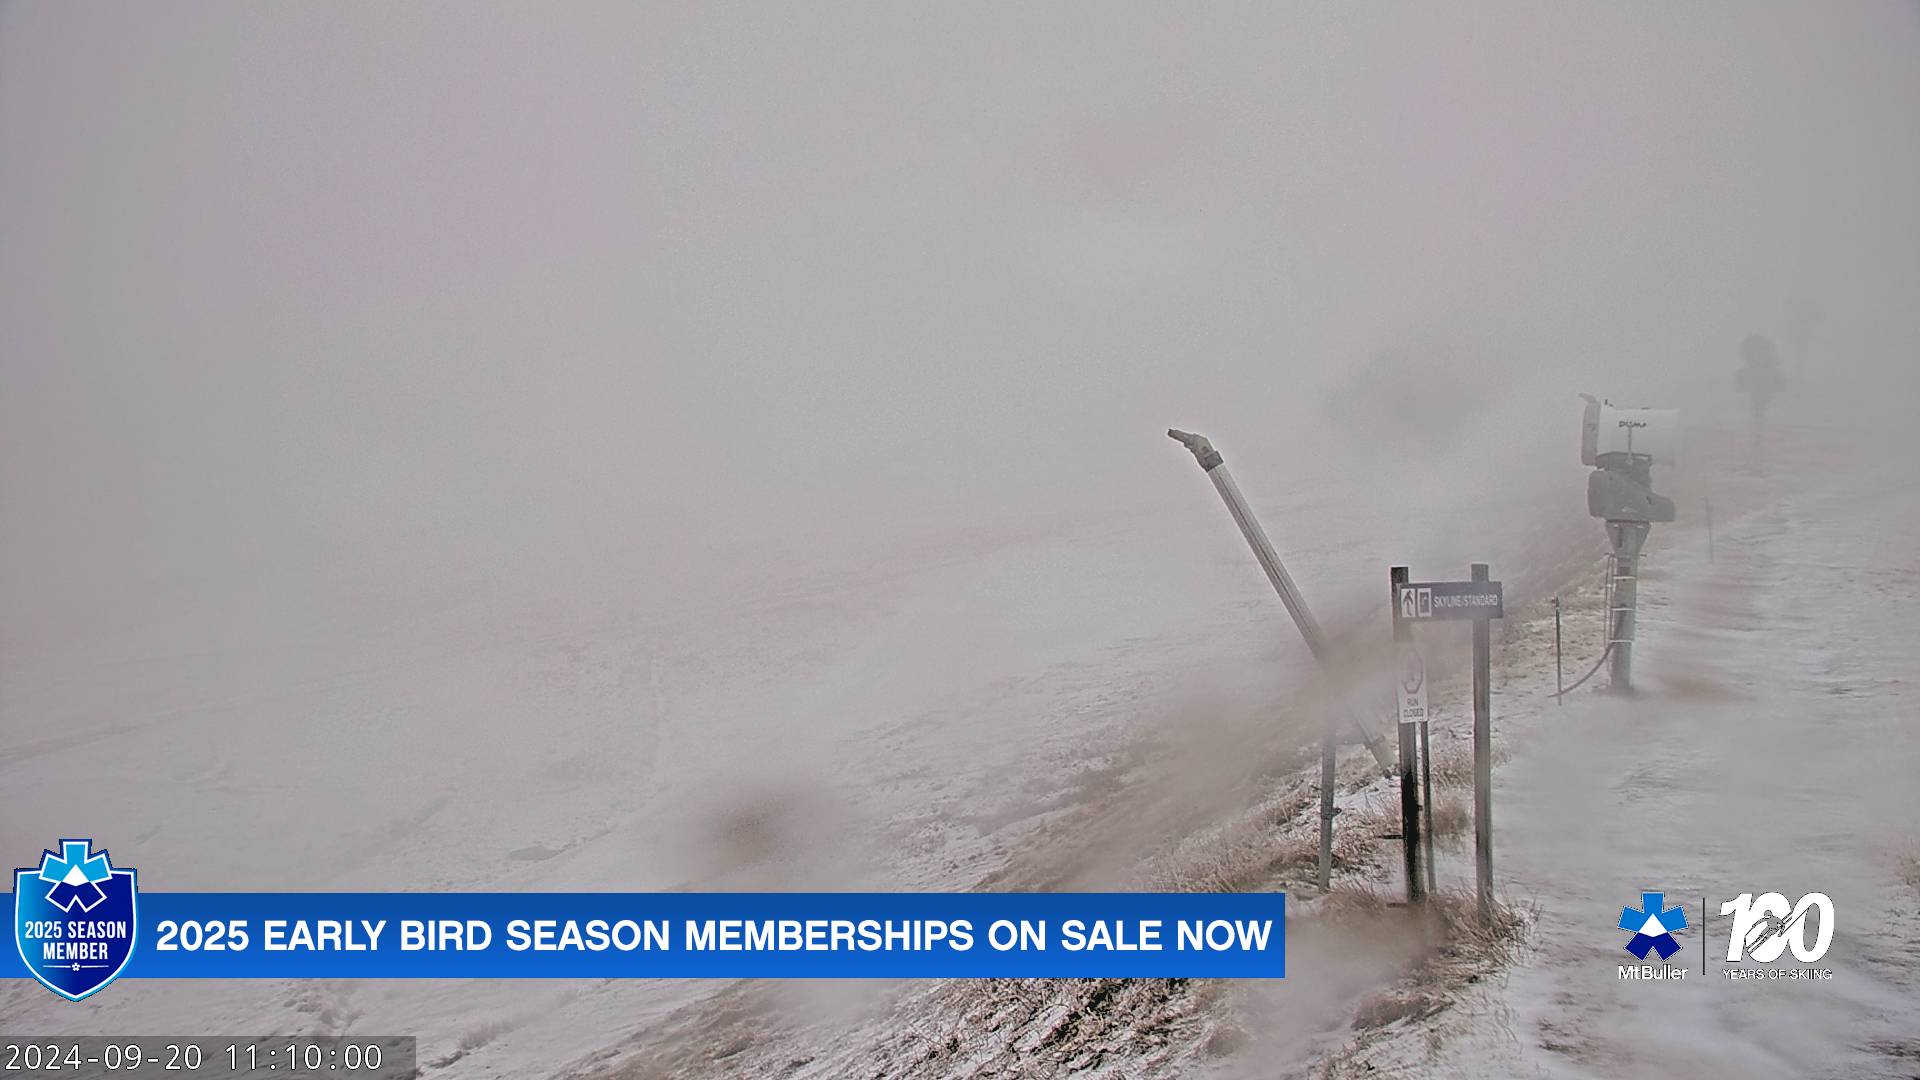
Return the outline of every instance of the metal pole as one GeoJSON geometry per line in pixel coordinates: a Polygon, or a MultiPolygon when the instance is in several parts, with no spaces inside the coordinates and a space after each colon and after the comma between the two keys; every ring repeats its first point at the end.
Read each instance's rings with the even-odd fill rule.
{"type": "MultiPolygon", "coordinates": [[[[1617,569],[1617,555],[1610,551],[1606,557],[1605,577],[1603,583],[1603,632],[1605,640],[1602,645],[1609,644],[1613,635],[1613,627],[1614,609],[1613,592],[1617,569]]],[[[1609,528],[1608,533],[1611,542],[1612,532],[1609,528]]]]}
{"type": "Polygon", "coordinates": [[[1418,725],[1421,762],[1423,837],[1424,844],[1423,855],[1425,862],[1427,888],[1430,893],[1437,891],[1435,846],[1435,834],[1433,824],[1433,805],[1432,772],[1430,742],[1431,718],[1429,711],[1429,717],[1418,725]]]}
{"type": "MultiPolygon", "coordinates": [[[[1296,624],[1311,654],[1324,668],[1329,662],[1329,648],[1320,627],[1225,465],[1222,457],[1204,436],[1171,429],[1167,435],[1186,446],[1212,481],[1273,587],[1296,624]]],[[[1385,775],[1391,775],[1393,767],[1381,738],[1356,716],[1351,721],[1385,775]]]]}
{"type": "Polygon", "coordinates": [[[1335,805],[1336,761],[1336,739],[1335,722],[1332,710],[1327,709],[1323,711],[1322,725],[1320,795],[1319,845],[1317,884],[1323,893],[1330,890],[1334,818],[1337,811],[1335,805]]]}
{"type": "MultiPolygon", "coordinates": [[[[1416,743],[1412,724],[1398,723],[1399,778],[1404,864],[1409,904],[1418,904],[1424,901],[1425,883],[1421,865],[1421,825],[1418,787],[1415,778],[1416,743]]],[[[1390,568],[1390,604],[1393,639],[1398,646],[1411,641],[1411,628],[1400,618],[1400,592],[1409,579],[1408,567],[1397,566],[1390,568]]]]}
{"type": "Polygon", "coordinates": [[[1554,623],[1554,649],[1556,673],[1556,705],[1564,705],[1564,683],[1562,649],[1562,608],[1561,599],[1557,594],[1553,599],[1554,623]]]}
{"type": "Polygon", "coordinates": [[[1650,525],[1639,522],[1610,521],[1606,524],[1614,547],[1613,601],[1610,616],[1610,683],[1613,690],[1624,692],[1632,690],[1632,652],[1637,629],[1636,620],[1638,562],[1650,525]]]}
{"type": "MultiPolygon", "coordinates": [[[[1489,916],[1492,886],[1492,849],[1491,794],[1492,774],[1490,700],[1490,618],[1476,618],[1473,622],[1473,675],[1476,881],[1478,909],[1483,920],[1489,916]]],[[[1475,562],[1470,571],[1474,582],[1489,581],[1489,566],[1475,562]]]]}
{"type": "MultiPolygon", "coordinates": [[[[1202,451],[1195,449],[1195,456],[1202,464],[1303,637],[1316,661],[1326,666],[1326,647],[1321,629],[1251,510],[1226,466],[1208,444],[1208,450],[1219,463],[1207,469],[1202,451]]],[[[1337,721],[1332,709],[1323,709],[1321,728],[1321,760],[1318,886],[1324,891],[1330,889],[1337,764],[1337,721]]],[[[1372,745],[1368,732],[1361,728],[1362,739],[1372,745]]]]}

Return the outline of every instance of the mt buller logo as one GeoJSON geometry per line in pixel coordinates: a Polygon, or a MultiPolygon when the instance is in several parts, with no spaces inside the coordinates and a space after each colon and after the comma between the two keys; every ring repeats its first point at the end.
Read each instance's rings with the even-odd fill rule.
{"type": "Polygon", "coordinates": [[[136,928],[136,870],[113,867],[106,851],[94,851],[90,839],[62,839],[60,852],[46,850],[37,866],[14,871],[14,924],[17,949],[31,974],[51,991],[75,1002],[87,997],[117,979],[133,953],[136,928]]]}
{"type": "Polygon", "coordinates": [[[1618,928],[1633,935],[1626,945],[1626,950],[1643,961],[1650,950],[1657,951],[1660,959],[1665,961],[1681,948],[1671,932],[1688,927],[1685,912],[1681,907],[1664,907],[1664,892],[1643,892],[1641,908],[1623,907],[1618,928]]]}

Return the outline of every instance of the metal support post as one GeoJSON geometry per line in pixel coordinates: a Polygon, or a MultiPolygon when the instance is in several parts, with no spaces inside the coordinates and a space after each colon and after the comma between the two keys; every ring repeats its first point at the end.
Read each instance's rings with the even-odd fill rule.
{"type": "Polygon", "coordinates": [[[1554,623],[1554,648],[1556,679],[1556,705],[1564,705],[1564,681],[1562,647],[1562,606],[1561,599],[1557,594],[1553,599],[1554,623]]]}
{"type": "Polygon", "coordinates": [[[1430,735],[1432,725],[1430,718],[1418,725],[1419,746],[1421,761],[1423,842],[1423,856],[1425,864],[1427,889],[1431,893],[1437,891],[1435,847],[1435,832],[1433,822],[1433,807],[1434,803],[1430,735]]]}
{"type": "MultiPolygon", "coordinates": [[[[1422,860],[1420,798],[1415,774],[1417,754],[1415,724],[1398,722],[1399,782],[1404,865],[1409,904],[1418,904],[1424,901],[1426,885],[1421,864],[1422,860]]],[[[1390,569],[1390,603],[1393,638],[1397,647],[1411,642],[1411,628],[1402,620],[1400,612],[1400,592],[1409,579],[1408,567],[1396,566],[1390,569]]]]}
{"type": "MultiPolygon", "coordinates": [[[[1479,914],[1484,920],[1490,913],[1492,885],[1492,837],[1491,806],[1492,766],[1490,704],[1490,619],[1478,618],[1473,621],[1473,712],[1476,883],[1479,914]]],[[[1489,566],[1475,562],[1471,569],[1471,580],[1478,582],[1489,581],[1489,566]]]]}
{"type": "Polygon", "coordinates": [[[1637,580],[1640,557],[1650,526],[1641,522],[1608,521],[1607,527],[1614,549],[1614,567],[1609,640],[1611,689],[1625,693],[1632,690],[1632,655],[1637,629],[1637,580]]]}

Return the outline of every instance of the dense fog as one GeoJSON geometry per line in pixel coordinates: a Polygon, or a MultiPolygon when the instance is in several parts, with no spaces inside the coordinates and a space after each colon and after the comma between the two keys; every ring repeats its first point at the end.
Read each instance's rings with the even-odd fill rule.
{"type": "MultiPolygon", "coordinates": [[[[1900,590],[1911,592],[1920,307],[1920,4],[1900,3],[761,5],[0,3],[0,860],[60,838],[89,835],[156,890],[1294,889],[1285,860],[1328,703],[1384,720],[1387,566],[1445,580],[1484,560],[1506,587],[1496,730],[1555,732],[1497,774],[1525,813],[1500,870],[1544,900],[1542,950],[1584,939],[1648,865],[1561,872],[1560,852],[1625,852],[1633,830],[1757,817],[1752,792],[1634,772],[1640,738],[1678,771],[1737,741],[1739,766],[1790,793],[1761,808],[1782,856],[1822,850],[1848,917],[1888,898],[1873,827],[1911,833],[1912,708],[1872,697],[1911,684],[1900,590]],[[1586,515],[1579,394],[1684,411],[1682,462],[1653,476],[1681,520],[1656,528],[1646,570],[1654,708],[1551,706],[1548,596],[1568,595],[1570,676],[1601,652],[1601,526],[1586,515]],[[1341,650],[1323,680],[1173,426],[1213,439],[1341,650]],[[1778,344],[1785,377],[1768,467],[1749,459],[1740,342],[1757,333],[1778,344]],[[1802,718],[1874,735],[1867,768],[1802,718]],[[1645,787],[1661,798],[1604,817],[1605,800],[1645,787]]],[[[1430,947],[1420,926],[1375,902],[1372,922],[1299,920],[1283,982],[1128,989],[1083,1009],[1032,985],[130,978],[77,1011],[23,979],[0,985],[0,1027],[78,1030],[105,1014],[123,1029],[414,1032],[434,1075],[713,1075],[970,1075],[911,1040],[949,1024],[956,1062],[978,1041],[1100,1056],[1134,1076],[1176,1075],[1188,1060],[1128,1058],[1148,1027],[1268,1076],[1277,1053],[1304,1056],[1430,947]],[[1228,1012],[1263,1043],[1213,1039],[1228,1012]],[[1069,1012],[1111,1028],[1055,1039],[1069,1012]]],[[[1899,972],[1825,1000],[1822,1033],[1760,1060],[1789,1076],[1902,1022],[1899,972]]],[[[1374,778],[1350,746],[1339,827],[1341,887],[1397,891],[1374,778]]],[[[1428,659],[1444,749],[1462,753],[1462,635],[1436,635],[1428,659]]],[[[1717,1014],[1665,1013],[1648,1027],[1699,1050],[1730,1042],[1717,1014]]],[[[1674,879],[1733,849],[1691,835],[1657,849],[1674,879]]],[[[1601,1013],[1636,1048],[1640,1015],[1578,999],[1571,1024],[1601,1013]]]]}
{"type": "Polygon", "coordinates": [[[1476,406],[1512,383],[1540,390],[1524,407],[1575,409],[1574,391],[1631,392],[1682,369],[1725,380],[1746,332],[1786,336],[1795,310],[1816,311],[1815,364],[1911,366],[1920,275],[1919,17],[1910,5],[1232,6],[1174,15],[1149,5],[908,11],[651,5],[312,7],[13,4],[0,15],[0,432],[0,594],[14,651],[167,614],[185,596],[233,589],[235,605],[300,606],[305,578],[383,588],[548,574],[589,590],[601,574],[687,578],[909,542],[963,523],[1163,501],[1185,464],[1157,434],[1171,423],[1203,430],[1271,470],[1306,469],[1317,486],[1394,425],[1395,411],[1366,401],[1415,385],[1440,405],[1400,419],[1424,427],[1497,422],[1476,406]]]}

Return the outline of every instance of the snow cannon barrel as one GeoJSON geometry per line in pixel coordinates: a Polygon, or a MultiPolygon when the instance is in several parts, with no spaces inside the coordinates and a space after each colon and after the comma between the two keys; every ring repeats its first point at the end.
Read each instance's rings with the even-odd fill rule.
{"type": "Polygon", "coordinates": [[[1582,434],[1582,463],[1591,466],[1606,466],[1609,458],[1644,459],[1647,465],[1673,466],[1678,464],[1680,423],[1678,409],[1622,409],[1601,401],[1589,400],[1583,417],[1582,434]]]}
{"type": "Polygon", "coordinates": [[[1215,468],[1223,464],[1223,458],[1212,446],[1209,440],[1203,436],[1174,429],[1169,429],[1167,434],[1187,447],[1193,454],[1203,471],[1211,472],[1215,468]]]}
{"type": "Polygon", "coordinates": [[[1674,501],[1653,491],[1651,473],[1653,465],[1675,465],[1679,456],[1679,411],[1670,409],[1622,409],[1589,397],[1582,421],[1582,462],[1596,467],[1588,481],[1589,515],[1611,522],[1666,523],[1677,519],[1674,501]]]}

